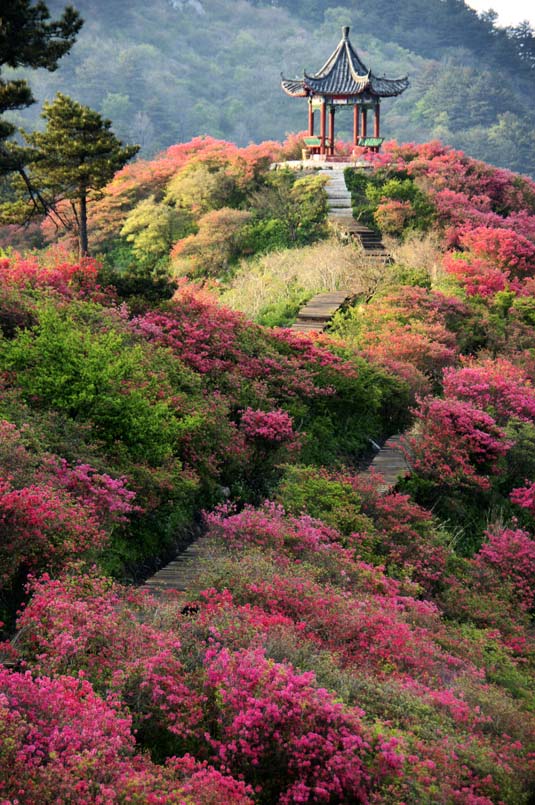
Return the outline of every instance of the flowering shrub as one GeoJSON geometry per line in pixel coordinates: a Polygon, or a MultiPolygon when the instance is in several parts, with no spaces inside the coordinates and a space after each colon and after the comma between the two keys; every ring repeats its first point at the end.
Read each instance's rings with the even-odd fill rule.
{"type": "Polygon", "coordinates": [[[15,490],[8,481],[0,479],[0,554],[1,578],[4,583],[11,581],[22,569],[41,570],[48,568],[58,569],[69,559],[97,552],[103,548],[107,539],[105,532],[101,530],[93,511],[85,508],[70,496],[48,485],[34,485],[15,490]]]}
{"type": "MultiPolygon", "coordinates": [[[[278,802],[282,805],[298,802],[316,803],[337,800],[368,801],[372,779],[366,767],[366,756],[371,749],[363,734],[358,710],[347,714],[325,690],[315,688],[313,674],[298,674],[291,667],[269,662],[261,651],[230,653],[226,650],[211,649],[207,654],[207,684],[218,691],[221,704],[217,711],[219,736],[211,742],[221,762],[237,772],[252,776],[261,802],[278,802]]],[[[397,772],[403,759],[392,749],[396,742],[384,742],[382,773],[397,772]]]]}
{"type": "Polygon", "coordinates": [[[5,288],[14,287],[40,289],[51,288],[68,298],[87,296],[91,297],[100,292],[98,282],[99,264],[91,258],[84,258],[78,263],[71,263],[67,262],[49,265],[44,264],[35,256],[24,258],[18,254],[8,258],[0,258],[0,287],[5,288]]]}
{"type": "Polygon", "coordinates": [[[401,234],[410,220],[414,217],[411,205],[409,201],[401,201],[393,199],[383,201],[379,204],[374,214],[374,218],[380,230],[388,234],[401,234]]]}
{"type": "Polygon", "coordinates": [[[527,533],[519,529],[500,529],[495,532],[487,532],[487,539],[476,556],[474,561],[478,567],[491,567],[502,582],[510,583],[521,606],[527,610],[532,609],[535,602],[535,540],[527,533]]]}
{"type": "Polygon", "coordinates": [[[526,486],[513,489],[510,495],[510,498],[512,502],[529,511],[533,515],[535,515],[535,482],[531,482],[526,481],[527,485],[526,486]]]}
{"type": "Polygon", "coordinates": [[[509,288],[509,279],[508,274],[481,258],[476,258],[463,254],[456,253],[445,255],[443,263],[446,272],[456,278],[469,296],[479,296],[485,298],[493,297],[499,292],[509,288]]]}
{"type": "Polygon", "coordinates": [[[464,233],[460,239],[461,245],[476,257],[484,259],[500,270],[508,273],[508,275],[521,277],[535,272],[535,243],[513,230],[502,228],[494,229],[490,227],[477,227],[464,233]]]}
{"type": "Polygon", "coordinates": [[[445,397],[467,401],[492,415],[501,426],[513,417],[527,422],[535,420],[535,391],[524,370],[503,358],[482,361],[468,360],[461,369],[449,368],[444,369],[443,389],[445,397]]]}
{"type": "Polygon", "coordinates": [[[294,420],[299,419],[308,438],[304,448],[312,460],[336,460],[336,451],[360,449],[366,437],[365,433],[382,429],[384,419],[400,420],[399,404],[404,392],[395,381],[373,369],[361,359],[326,342],[314,343],[309,337],[286,330],[270,331],[246,322],[242,315],[218,306],[212,296],[197,291],[190,286],[182,286],[164,313],[150,313],[133,320],[132,328],[153,343],[167,347],[188,366],[201,373],[209,390],[216,389],[226,395],[236,411],[245,408],[276,410],[283,408],[294,420]],[[387,413],[388,401],[392,410],[387,413]]]}
{"type": "Polygon", "coordinates": [[[137,493],[126,488],[128,479],[124,477],[114,479],[105,473],[100,473],[88,464],[78,464],[71,468],[65,459],[52,458],[46,465],[46,474],[53,477],[53,483],[59,487],[66,490],[86,508],[93,511],[101,523],[111,524],[128,522],[128,515],[136,511],[141,511],[140,507],[133,504],[137,493]]]}
{"type": "Polygon", "coordinates": [[[192,795],[200,805],[228,802],[232,805],[248,805],[253,802],[245,785],[187,756],[180,759],[171,759],[165,768],[155,765],[146,757],[136,753],[130,717],[119,711],[117,700],[104,701],[95,694],[90,684],[83,677],[33,678],[30,673],[12,673],[0,667],[0,732],[2,748],[0,752],[0,794],[4,801],[48,802],[61,801],[89,805],[96,803],[152,802],[161,805],[181,805],[192,795]]]}
{"type": "Polygon", "coordinates": [[[269,411],[271,412],[258,411],[248,408],[243,413],[241,417],[241,426],[247,439],[254,440],[259,440],[272,443],[276,443],[291,442],[295,436],[293,429],[292,418],[285,412],[281,410],[269,411]]]}
{"type": "Polygon", "coordinates": [[[461,320],[466,310],[458,300],[421,287],[405,286],[399,291],[394,291],[378,297],[365,306],[350,309],[347,315],[336,322],[335,331],[350,343],[355,345],[367,359],[386,368],[409,382],[413,395],[430,391],[430,380],[436,380],[440,375],[440,369],[456,361],[458,348],[456,336],[452,330],[461,320]]]}
{"type": "Polygon", "coordinates": [[[511,446],[504,432],[490,415],[480,410],[470,403],[452,399],[430,399],[422,400],[419,408],[415,413],[418,425],[416,431],[409,439],[412,466],[417,473],[444,487],[472,485],[487,490],[490,484],[489,477],[499,471],[498,462],[508,451],[511,446]]]}
{"type": "Polygon", "coordinates": [[[25,439],[29,434],[29,427],[18,428],[12,423],[0,418],[0,474],[16,486],[23,486],[34,478],[35,471],[39,463],[39,457],[29,450],[25,439]]]}
{"type": "Polygon", "coordinates": [[[163,735],[169,733],[181,739],[193,733],[201,718],[202,697],[189,687],[180,656],[180,641],[176,636],[165,630],[137,623],[136,612],[143,603],[143,595],[130,594],[91,572],[83,580],[68,576],[63,580],[52,580],[47,576],[32,582],[33,597],[18,620],[23,633],[21,651],[42,674],[75,674],[81,671],[102,696],[119,696],[128,707],[138,734],[138,740],[156,749],[163,735]]]}

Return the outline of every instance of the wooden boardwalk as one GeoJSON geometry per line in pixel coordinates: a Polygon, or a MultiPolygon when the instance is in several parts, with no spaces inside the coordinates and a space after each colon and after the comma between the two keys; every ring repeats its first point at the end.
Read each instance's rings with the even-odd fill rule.
{"type": "Polygon", "coordinates": [[[351,194],[346,185],[343,167],[328,170],[323,170],[319,173],[327,178],[326,191],[328,199],[328,220],[339,232],[351,239],[358,241],[367,259],[382,265],[391,259],[382,242],[380,233],[370,229],[362,224],[353,217],[352,202],[351,194]]]}
{"type": "MultiPolygon", "coordinates": [[[[206,536],[201,536],[187,548],[177,555],[176,559],[160,570],[145,582],[144,588],[157,596],[164,595],[169,592],[188,593],[194,596],[202,586],[202,559],[211,556],[209,541],[206,536]]],[[[411,470],[401,447],[403,436],[397,435],[389,438],[374,458],[369,467],[363,474],[370,476],[373,471],[381,475],[382,481],[378,486],[378,490],[382,495],[394,487],[401,476],[411,470]]]]}
{"type": "Polygon", "coordinates": [[[200,558],[209,555],[206,537],[202,536],[197,539],[184,550],[178,554],[175,559],[156,573],[145,582],[144,588],[153,594],[160,595],[170,591],[183,592],[191,591],[195,587],[195,583],[200,571],[200,558]]]}
{"type": "MultiPolygon", "coordinates": [[[[336,230],[349,239],[356,240],[360,244],[366,264],[381,267],[390,261],[391,257],[385,248],[380,235],[356,221],[353,216],[351,192],[346,187],[343,167],[334,167],[330,169],[325,169],[319,172],[329,180],[325,187],[328,199],[328,221],[336,230]]],[[[319,294],[309,301],[299,312],[296,320],[291,329],[300,332],[322,332],[326,327],[338,309],[354,294],[349,290],[319,294]]]]}
{"type": "Polygon", "coordinates": [[[315,331],[319,332],[323,331],[339,308],[350,298],[351,294],[346,291],[335,291],[335,292],[319,294],[314,297],[299,311],[296,322],[292,326],[292,331],[307,332],[315,331]]]}
{"type": "Polygon", "coordinates": [[[383,480],[378,486],[378,491],[382,494],[387,492],[396,485],[400,478],[410,471],[410,466],[405,456],[403,449],[403,435],[399,434],[393,436],[388,439],[376,454],[369,467],[363,474],[369,476],[373,473],[379,473],[383,480]]]}

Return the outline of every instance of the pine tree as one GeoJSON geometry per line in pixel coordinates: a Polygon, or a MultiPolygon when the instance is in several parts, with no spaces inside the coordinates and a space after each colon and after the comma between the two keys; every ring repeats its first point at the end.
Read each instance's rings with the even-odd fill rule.
{"type": "Polygon", "coordinates": [[[36,159],[31,169],[30,180],[45,203],[47,214],[54,217],[78,238],[80,256],[88,255],[87,209],[88,200],[111,180],[116,171],[125,165],[140,149],[137,145],[124,146],[111,130],[111,122],[87,106],[82,105],[59,92],[53,102],[44,104],[42,116],[47,124],[44,132],[34,132],[26,136],[27,141],[36,151],[36,159]],[[64,214],[66,207],[71,211],[69,217],[64,214]]]}
{"type": "MultiPolygon", "coordinates": [[[[70,50],[82,25],[82,21],[77,11],[68,6],[59,20],[52,21],[46,4],[40,0],[33,5],[32,0],[0,0],[0,71],[3,66],[14,67],[44,68],[52,72],[57,68],[59,59],[70,50]]],[[[35,102],[26,79],[5,79],[0,75],[0,116],[6,112],[26,107],[35,102]]],[[[0,176],[21,168],[24,161],[25,152],[7,140],[15,131],[15,127],[5,120],[0,119],[0,176]]]]}

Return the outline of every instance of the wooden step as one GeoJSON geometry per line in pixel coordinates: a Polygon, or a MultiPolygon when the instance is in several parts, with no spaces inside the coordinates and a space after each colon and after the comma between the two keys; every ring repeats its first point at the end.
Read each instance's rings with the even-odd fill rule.
{"type": "Polygon", "coordinates": [[[321,332],[327,325],[339,308],[350,298],[351,294],[345,290],[315,295],[299,312],[296,321],[292,327],[292,331],[307,332],[314,331],[321,332]]]}
{"type": "Polygon", "coordinates": [[[382,481],[377,487],[379,492],[383,493],[388,491],[397,484],[398,480],[410,470],[410,465],[403,450],[404,440],[403,434],[399,434],[389,438],[376,455],[370,465],[369,469],[363,474],[369,476],[374,472],[378,473],[382,477],[382,481]]]}

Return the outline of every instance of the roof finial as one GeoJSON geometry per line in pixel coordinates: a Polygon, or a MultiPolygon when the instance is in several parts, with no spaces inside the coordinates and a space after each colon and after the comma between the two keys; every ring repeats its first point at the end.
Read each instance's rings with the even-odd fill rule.
{"type": "Polygon", "coordinates": [[[343,34],[343,38],[346,40],[348,39],[350,28],[349,26],[344,26],[342,29],[343,34]]]}

